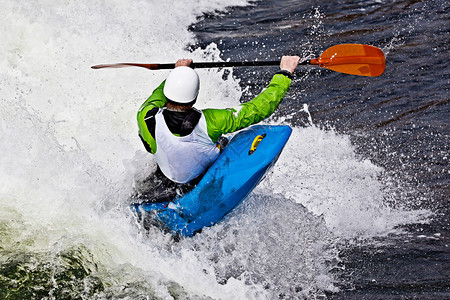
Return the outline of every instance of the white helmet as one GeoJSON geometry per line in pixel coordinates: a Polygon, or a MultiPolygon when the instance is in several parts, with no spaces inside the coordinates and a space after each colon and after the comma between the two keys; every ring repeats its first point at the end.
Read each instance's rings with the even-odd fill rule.
{"type": "Polygon", "coordinates": [[[174,102],[183,104],[190,103],[196,100],[199,90],[200,82],[198,74],[192,68],[185,66],[180,66],[171,71],[171,72],[167,78],[165,84],[163,91],[164,95],[170,100],[174,102]]]}

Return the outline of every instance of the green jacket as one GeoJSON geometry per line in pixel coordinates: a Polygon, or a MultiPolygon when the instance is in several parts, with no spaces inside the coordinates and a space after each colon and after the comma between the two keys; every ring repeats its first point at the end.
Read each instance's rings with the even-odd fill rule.
{"type": "MultiPolygon", "coordinates": [[[[202,111],[206,119],[208,135],[213,142],[217,142],[218,138],[223,134],[233,132],[259,122],[272,114],[278,106],[290,87],[291,79],[282,74],[275,74],[266,89],[249,102],[239,105],[238,110],[232,108],[222,109],[204,109],[202,111]]],[[[149,133],[145,119],[146,114],[155,107],[161,108],[165,106],[167,100],[163,93],[165,81],[154,90],[152,94],[141,106],[137,114],[137,118],[140,137],[151,147],[151,153],[155,153],[157,148],[155,138],[149,133]]]]}

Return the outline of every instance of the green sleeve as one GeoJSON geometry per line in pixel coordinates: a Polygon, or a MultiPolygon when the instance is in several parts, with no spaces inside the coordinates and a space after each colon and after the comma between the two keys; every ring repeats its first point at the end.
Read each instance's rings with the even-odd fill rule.
{"type": "Polygon", "coordinates": [[[238,110],[234,109],[207,109],[203,110],[206,119],[208,135],[215,143],[222,134],[233,132],[259,122],[272,114],[281,102],[284,96],[287,92],[291,83],[291,79],[281,74],[275,74],[267,88],[256,97],[247,103],[241,104],[238,110]]]}
{"type": "Polygon", "coordinates": [[[163,93],[163,89],[165,84],[164,80],[153,92],[149,98],[142,104],[137,114],[137,120],[139,129],[139,133],[142,138],[150,147],[153,154],[156,152],[156,142],[154,138],[150,133],[148,129],[145,121],[145,117],[148,111],[149,111],[156,107],[160,108],[165,106],[167,100],[163,93]]]}

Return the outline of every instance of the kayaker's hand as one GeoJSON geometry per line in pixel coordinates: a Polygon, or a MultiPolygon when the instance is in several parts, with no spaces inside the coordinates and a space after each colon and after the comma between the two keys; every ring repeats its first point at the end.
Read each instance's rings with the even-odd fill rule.
{"type": "Polygon", "coordinates": [[[190,66],[193,61],[192,59],[180,59],[176,62],[175,67],[175,68],[181,66],[185,66],[190,67],[190,66]]]}
{"type": "Polygon", "coordinates": [[[298,56],[283,56],[281,60],[280,65],[281,70],[285,70],[293,74],[297,66],[300,59],[300,57],[298,56]]]}

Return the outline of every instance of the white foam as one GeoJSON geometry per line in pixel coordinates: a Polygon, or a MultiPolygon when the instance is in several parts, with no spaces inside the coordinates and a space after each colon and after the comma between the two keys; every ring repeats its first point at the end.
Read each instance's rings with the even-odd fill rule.
{"type": "Polygon", "coordinates": [[[261,187],[271,187],[275,193],[280,193],[286,198],[302,204],[317,216],[323,216],[329,229],[339,236],[346,238],[360,237],[364,238],[398,232],[397,226],[427,219],[429,212],[425,210],[413,211],[397,206],[387,205],[388,199],[391,203],[402,199],[392,199],[380,180],[382,176],[387,176],[382,169],[371,162],[356,155],[356,151],[348,136],[338,134],[331,130],[326,131],[313,126],[305,128],[294,128],[292,135],[279,160],[266,180],[262,183],[261,187]]]}
{"type": "MultiPolygon", "coordinates": [[[[85,247],[88,251],[84,258],[88,262],[90,254],[98,269],[98,274],[114,294],[133,281],[142,283],[135,289],[149,289],[156,296],[168,299],[170,282],[180,284],[186,293],[233,299],[243,298],[250,288],[238,281],[223,286],[217,283],[213,274],[204,274],[204,267],[187,253],[181,257],[161,250],[159,244],[139,237],[139,231],[126,206],[136,172],[153,166],[149,154],[144,158],[137,132],[135,115],[139,106],[167,74],[134,68],[118,70],[91,70],[93,64],[123,61],[170,62],[182,57],[191,57],[196,61],[210,59],[219,52],[212,44],[208,49],[188,53],[184,47],[195,40],[186,28],[203,12],[223,8],[221,1],[186,1],[182,4],[158,1],[61,2],[45,1],[21,3],[13,1],[4,1],[0,30],[2,36],[0,68],[1,115],[0,200],[2,208],[0,223],[3,249],[14,252],[43,253],[53,256],[67,249],[85,247]]],[[[236,81],[223,82],[220,71],[202,71],[202,92],[203,104],[210,102],[223,106],[226,101],[238,103],[239,90],[236,81]],[[216,95],[226,95],[220,100],[216,95]]],[[[168,245],[167,237],[155,233],[161,243],[168,245]]],[[[226,5],[245,5],[246,1],[231,1],[226,5]]]]}

